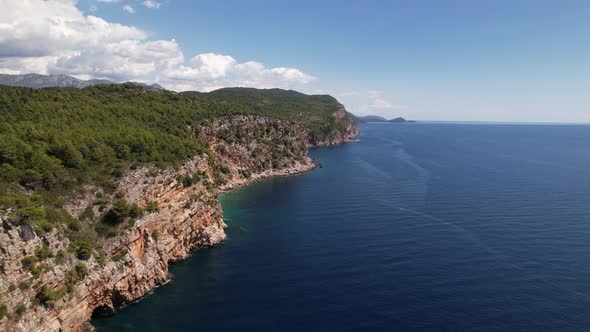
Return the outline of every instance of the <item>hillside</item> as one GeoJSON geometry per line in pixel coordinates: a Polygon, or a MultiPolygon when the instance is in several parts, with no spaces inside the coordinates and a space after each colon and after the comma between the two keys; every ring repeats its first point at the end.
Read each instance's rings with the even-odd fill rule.
{"type": "Polygon", "coordinates": [[[186,257],[190,250],[218,244],[225,239],[223,217],[217,198],[218,193],[270,176],[295,174],[316,167],[307,155],[307,147],[347,142],[357,133],[352,118],[336,100],[328,96],[311,96],[283,90],[228,89],[206,94],[173,92],[142,87],[134,84],[103,85],[82,88],[54,88],[40,89],[0,86],[0,316],[0,330],[23,331],[77,330],[93,315],[113,313],[115,309],[144,295],[154,287],[167,281],[169,263],[186,257]]]}
{"type": "Polygon", "coordinates": [[[302,124],[310,132],[312,142],[326,142],[333,138],[339,138],[339,133],[345,131],[354,124],[354,116],[346,111],[343,105],[338,102],[334,97],[327,95],[307,95],[291,90],[271,89],[235,88],[224,88],[207,93],[193,92],[185,92],[181,94],[193,96],[205,102],[213,101],[232,107],[239,105],[253,111],[258,114],[284,119],[302,124]]]}

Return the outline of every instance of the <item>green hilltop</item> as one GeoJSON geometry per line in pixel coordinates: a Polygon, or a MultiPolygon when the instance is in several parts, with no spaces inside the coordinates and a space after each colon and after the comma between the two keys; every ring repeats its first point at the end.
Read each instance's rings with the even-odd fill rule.
{"type": "MultiPolygon", "coordinates": [[[[333,134],[335,130],[342,130],[343,122],[339,122],[332,114],[337,111],[344,110],[344,106],[339,103],[334,97],[327,95],[307,95],[293,90],[273,89],[238,88],[224,88],[207,93],[193,92],[183,92],[184,95],[194,96],[200,100],[217,102],[227,106],[238,107],[244,107],[259,114],[301,123],[307,128],[313,138],[321,140],[333,134]]],[[[347,114],[351,119],[353,115],[347,114]]]]}

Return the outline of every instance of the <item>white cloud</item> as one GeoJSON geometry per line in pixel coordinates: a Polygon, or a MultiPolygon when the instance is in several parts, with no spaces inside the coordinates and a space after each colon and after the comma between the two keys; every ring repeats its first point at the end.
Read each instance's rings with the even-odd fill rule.
{"type": "Polygon", "coordinates": [[[134,14],[135,13],[135,9],[131,6],[129,5],[125,5],[121,8],[123,8],[123,10],[131,14],[134,14]]]}
{"type": "Polygon", "coordinates": [[[84,50],[60,57],[55,63],[49,66],[49,71],[57,73],[69,73],[75,75],[87,74],[96,77],[105,77],[120,81],[149,77],[168,67],[176,65],[183,61],[183,55],[177,43],[173,40],[169,41],[161,40],[149,42],[142,42],[135,40],[127,40],[84,50]]]}
{"type": "Polygon", "coordinates": [[[336,94],[342,101],[346,105],[348,110],[355,114],[360,116],[371,115],[378,115],[387,118],[392,118],[400,116],[403,111],[408,107],[391,102],[391,95],[385,93],[377,90],[357,90],[355,91],[349,91],[341,92],[336,94]]]}
{"type": "Polygon", "coordinates": [[[379,109],[394,109],[395,107],[389,102],[381,98],[375,98],[369,106],[370,108],[379,109]]]}
{"type": "Polygon", "coordinates": [[[310,82],[315,78],[295,68],[267,68],[261,63],[253,61],[238,63],[232,56],[211,53],[196,55],[186,63],[176,67],[172,67],[162,72],[160,77],[162,84],[176,90],[190,89],[204,91],[208,91],[227,86],[236,86],[266,88],[278,87],[283,88],[296,88],[310,82]]]}
{"type": "MultiPolygon", "coordinates": [[[[76,8],[76,0],[0,0],[0,58],[0,73],[15,73],[68,74],[83,78],[106,78],[117,81],[135,80],[149,82],[157,82],[170,89],[177,90],[208,90],[228,86],[297,88],[312,81],[313,77],[297,69],[284,67],[268,68],[256,61],[239,62],[229,55],[205,53],[194,56],[187,61],[176,40],[149,40],[147,33],[135,27],[109,22],[95,16],[85,15],[76,8]]],[[[155,2],[151,6],[157,6],[155,2]]]]}
{"type": "Polygon", "coordinates": [[[55,0],[51,1],[29,0],[14,1],[8,0],[0,0],[0,47],[0,57],[13,56],[47,56],[61,50],[89,47],[130,39],[137,39],[141,40],[147,38],[146,33],[134,27],[108,22],[96,16],[85,16],[74,6],[75,2],[67,0],[55,0]]]}
{"type": "Polygon", "coordinates": [[[148,8],[155,9],[161,8],[160,7],[161,4],[155,1],[149,0],[147,0],[143,2],[143,5],[148,8]]]}

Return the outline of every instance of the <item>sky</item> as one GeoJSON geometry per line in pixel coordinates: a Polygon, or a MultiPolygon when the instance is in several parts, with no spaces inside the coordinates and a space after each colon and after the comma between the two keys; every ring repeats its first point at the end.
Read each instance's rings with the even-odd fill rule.
{"type": "Polygon", "coordinates": [[[292,89],[311,94],[331,94],[356,115],[379,115],[389,118],[400,116],[418,120],[528,122],[590,122],[590,0],[509,0],[415,0],[411,1],[343,0],[193,0],[0,0],[0,73],[69,74],[83,79],[104,78],[119,82],[129,81],[154,82],[174,91],[196,90],[206,91],[229,86],[292,89]]]}

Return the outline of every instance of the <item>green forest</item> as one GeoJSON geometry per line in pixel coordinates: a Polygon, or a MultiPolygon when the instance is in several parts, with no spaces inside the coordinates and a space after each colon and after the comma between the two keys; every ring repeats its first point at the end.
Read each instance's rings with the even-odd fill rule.
{"type": "Polygon", "coordinates": [[[40,89],[0,86],[0,208],[17,205],[22,196],[14,193],[24,190],[35,192],[43,201],[52,202],[83,184],[93,182],[109,190],[114,180],[128,169],[142,163],[153,163],[160,166],[175,165],[197,153],[210,153],[198,138],[200,126],[212,118],[240,114],[259,114],[300,123],[317,137],[326,136],[339,128],[331,115],[342,106],[331,96],[310,96],[295,92],[276,89],[267,90],[247,89],[223,89],[209,93],[178,93],[162,90],[148,89],[132,84],[110,84],[79,89],[73,88],[54,88],[40,89]]]}
{"type": "Polygon", "coordinates": [[[336,130],[342,130],[343,123],[336,121],[332,114],[340,109],[345,109],[334,97],[327,95],[308,95],[291,90],[273,89],[238,88],[224,88],[207,93],[191,92],[186,92],[182,94],[194,96],[200,100],[216,102],[227,106],[244,107],[259,114],[294,121],[304,124],[310,134],[312,139],[321,140],[332,134],[336,130]]]}

